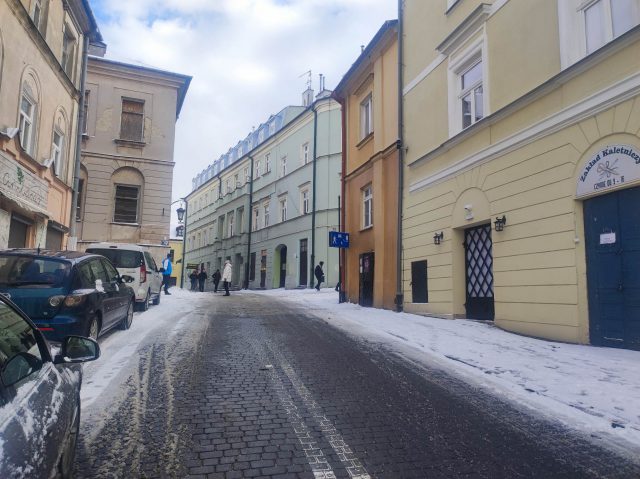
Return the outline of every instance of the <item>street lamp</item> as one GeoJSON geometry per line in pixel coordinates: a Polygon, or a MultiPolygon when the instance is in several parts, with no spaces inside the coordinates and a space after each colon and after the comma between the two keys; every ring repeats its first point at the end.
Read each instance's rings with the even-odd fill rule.
{"type": "Polygon", "coordinates": [[[183,222],[185,213],[186,210],[181,206],[176,210],[178,220],[181,224],[183,222]]]}

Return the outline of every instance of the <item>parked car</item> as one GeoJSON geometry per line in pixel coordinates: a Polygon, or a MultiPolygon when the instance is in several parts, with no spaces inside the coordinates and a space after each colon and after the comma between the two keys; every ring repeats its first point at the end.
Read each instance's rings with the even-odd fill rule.
{"type": "Polygon", "coordinates": [[[101,334],[117,326],[127,330],[132,324],[135,299],[133,290],[124,283],[132,281],[131,277],[121,276],[113,265],[104,257],[85,253],[64,251],[58,252],[24,249],[0,250],[0,293],[13,301],[30,318],[49,340],[58,341],[69,335],[87,336],[96,339],[101,334]]]}
{"type": "Polygon", "coordinates": [[[100,356],[100,348],[95,340],[74,336],[64,337],[60,350],[53,350],[33,322],[8,299],[0,296],[0,478],[20,478],[24,477],[43,478],[55,477],[70,478],[72,474],[80,417],[80,390],[83,370],[78,363],[95,360],[100,356]]]}
{"type": "Polygon", "coordinates": [[[156,306],[160,303],[162,283],[162,274],[150,252],[144,247],[133,244],[105,243],[97,243],[86,249],[90,253],[102,255],[109,259],[118,270],[121,275],[127,275],[135,278],[130,285],[134,290],[139,309],[144,311],[148,310],[150,301],[156,306]]]}

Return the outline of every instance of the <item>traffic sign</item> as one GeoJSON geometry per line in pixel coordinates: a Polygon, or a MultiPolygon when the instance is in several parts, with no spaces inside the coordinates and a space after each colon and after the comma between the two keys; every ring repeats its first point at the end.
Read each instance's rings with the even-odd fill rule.
{"type": "Polygon", "coordinates": [[[349,248],[349,233],[332,231],[329,234],[329,239],[330,247],[343,248],[349,248]]]}

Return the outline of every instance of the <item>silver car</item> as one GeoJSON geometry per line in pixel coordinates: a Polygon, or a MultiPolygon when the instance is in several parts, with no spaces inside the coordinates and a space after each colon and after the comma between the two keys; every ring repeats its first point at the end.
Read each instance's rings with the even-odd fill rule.
{"type": "Polygon", "coordinates": [[[30,478],[71,477],[73,468],[80,417],[80,393],[82,370],[78,363],[97,359],[101,353],[98,344],[93,340],[77,336],[64,337],[59,350],[53,350],[31,321],[9,300],[0,295],[0,478],[30,478]]]}

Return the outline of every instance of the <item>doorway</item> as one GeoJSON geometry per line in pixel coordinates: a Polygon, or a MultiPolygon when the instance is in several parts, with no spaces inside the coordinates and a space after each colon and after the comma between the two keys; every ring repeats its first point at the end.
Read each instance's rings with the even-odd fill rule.
{"type": "Polygon", "coordinates": [[[308,239],[300,239],[300,252],[299,275],[299,286],[307,286],[308,274],[308,239]]]}
{"type": "Polygon", "coordinates": [[[8,244],[8,248],[25,248],[27,245],[27,239],[28,229],[31,223],[21,219],[13,214],[10,223],[10,227],[8,244]]]}
{"type": "Polygon", "coordinates": [[[427,273],[427,260],[417,261],[411,263],[411,276],[412,298],[412,303],[428,303],[427,273]]]}
{"type": "Polygon", "coordinates": [[[261,254],[260,275],[260,288],[265,288],[266,284],[266,279],[267,257],[267,250],[261,250],[261,254]]]}
{"type": "Polygon", "coordinates": [[[465,307],[466,311],[466,317],[470,319],[487,320],[494,320],[494,313],[493,266],[491,228],[490,223],[465,230],[465,239],[464,243],[465,253],[466,299],[465,307]]]}
{"type": "Polygon", "coordinates": [[[374,287],[374,276],[375,256],[373,252],[361,254],[359,260],[360,262],[359,267],[360,271],[359,294],[359,305],[366,307],[370,307],[373,305],[374,287]]]}
{"type": "Polygon", "coordinates": [[[286,283],[287,265],[287,248],[285,245],[281,245],[277,250],[279,253],[280,258],[279,277],[279,287],[284,288],[286,283]]]}
{"type": "Polygon", "coordinates": [[[590,339],[592,344],[603,346],[617,347],[640,350],[640,210],[637,206],[640,202],[640,186],[607,194],[586,200],[584,204],[584,213],[589,309],[590,339]]]}

